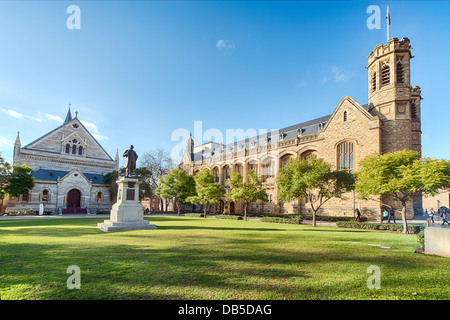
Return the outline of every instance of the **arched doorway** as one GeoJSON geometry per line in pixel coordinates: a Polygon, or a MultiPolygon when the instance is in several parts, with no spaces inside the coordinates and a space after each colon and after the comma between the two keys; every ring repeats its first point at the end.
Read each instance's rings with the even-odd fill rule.
{"type": "Polygon", "coordinates": [[[71,189],[67,194],[67,208],[77,208],[81,207],[81,193],[79,190],[75,189],[71,189]]]}
{"type": "Polygon", "coordinates": [[[230,202],[230,214],[235,214],[235,204],[234,202],[230,202]]]}

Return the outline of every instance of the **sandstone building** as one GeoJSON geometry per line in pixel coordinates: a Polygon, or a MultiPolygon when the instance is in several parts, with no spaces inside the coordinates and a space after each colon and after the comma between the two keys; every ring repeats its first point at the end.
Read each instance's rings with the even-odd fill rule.
{"type": "MultiPolygon", "coordinates": [[[[378,44],[368,57],[368,103],[360,104],[347,95],[343,97],[329,115],[238,141],[227,145],[211,142],[195,147],[191,136],[188,140],[180,167],[193,176],[201,170],[208,168],[213,172],[218,182],[225,185],[232,172],[239,172],[246,179],[249,170],[256,170],[261,177],[268,196],[267,202],[252,203],[249,208],[249,212],[282,213],[309,213],[309,205],[303,200],[284,203],[277,201],[277,189],[276,180],[278,169],[284,165],[292,158],[304,158],[313,154],[329,163],[336,169],[358,171],[358,161],[375,152],[385,153],[405,149],[409,149],[421,152],[421,91],[418,86],[412,87],[410,83],[410,62],[412,58],[409,38],[391,38],[386,45],[378,44]]],[[[354,208],[359,207],[364,216],[379,217],[380,211],[384,204],[395,207],[400,211],[401,205],[383,198],[366,201],[356,200],[353,194],[349,193],[346,200],[330,200],[319,213],[325,214],[353,216],[354,208]]],[[[227,213],[242,212],[242,204],[229,201],[224,198],[214,210],[227,213]]],[[[421,196],[408,205],[407,214],[409,218],[414,213],[414,209],[421,210],[421,196]]]]}
{"type": "Polygon", "coordinates": [[[70,108],[62,125],[34,141],[22,147],[18,133],[14,146],[13,164],[25,164],[32,168],[31,174],[35,177],[35,187],[26,194],[21,195],[17,198],[9,199],[8,211],[31,210],[38,211],[40,204],[44,204],[45,211],[55,213],[94,213],[111,209],[111,203],[109,191],[110,185],[106,185],[103,180],[103,175],[119,168],[119,158],[117,153],[114,161],[85,127],[78,118],[78,113],[73,119],[70,108]]]}

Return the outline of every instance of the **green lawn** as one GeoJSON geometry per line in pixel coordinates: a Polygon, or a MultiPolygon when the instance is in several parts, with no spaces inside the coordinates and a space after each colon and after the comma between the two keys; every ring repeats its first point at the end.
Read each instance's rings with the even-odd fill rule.
{"type": "Polygon", "coordinates": [[[0,289],[1,299],[241,299],[446,299],[450,298],[449,279],[449,258],[414,254],[417,244],[416,236],[384,232],[270,223],[203,218],[155,216],[148,218],[159,229],[105,233],[94,227],[105,219],[88,218],[82,219],[0,220],[0,289]],[[69,276],[66,269],[72,265],[80,266],[81,273],[81,289],[68,289],[66,283],[69,276]],[[373,264],[381,269],[381,289],[367,289],[367,280],[371,275],[365,271],[373,264]],[[368,244],[391,247],[386,249],[368,244]]]}

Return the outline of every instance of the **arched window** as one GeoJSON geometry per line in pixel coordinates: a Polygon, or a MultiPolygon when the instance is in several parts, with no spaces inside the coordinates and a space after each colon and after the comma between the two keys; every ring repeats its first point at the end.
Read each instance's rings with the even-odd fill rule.
{"type": "Polygon", "coordinates": [[[98,192],[96,198],[96,202],[98,203],[102,202],[102,192],[98,192]]]}
{"type": "Polygon", "coordinates": [[[216,166],[214,169],[213,167],[213,174],[215,178],[215,181],[218,182],[219,182],[219,170],[216,166]]]}
{"type": "Polygon", "coordinates": [[[81,145],[78,149],[78,154],[81,155],[82,155],[83,149],[83,148],[81,145]]]}
{"type": "Polygon", "coordinates": [[[69,153],[70,151],[70,146],[68,143],[65,148],[65,153],[69,153]]]}
{"type": "Polygon", "coordinates": [[[349,142],[343,142],[337,146],[337,164],[338,170],[346,170],[353,171],[354,167],[354,147],[353,143],[349,142]]]}
{"type": "Polygon", "coordinates": [[[42,193],[42,199],[40,199],[44,202],[48,202],[49,198],[48,200],[49,196],[49,191],[46,189],[44,189],[42,193]]]}
{"type": "Polygon", "coordinates": [[[76,154],[76,147],[74,144],[72,147],[72,154],[76,154]]]}

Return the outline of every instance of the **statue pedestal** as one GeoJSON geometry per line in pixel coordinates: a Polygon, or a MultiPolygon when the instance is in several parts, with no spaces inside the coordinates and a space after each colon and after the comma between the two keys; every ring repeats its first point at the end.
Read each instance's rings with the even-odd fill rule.
{"type": "Polygon", "coordinates": [[[143,210],[138,200],[139,198],[139,183],[138,179],[126,177],[122,177],[117,181],[118,189],[117,202],[112,207],[110,219],[97,224],[97,228],[105,232],[133,230],[150,229],[156,229],[156,226],[143,219],[143,210]]]}

